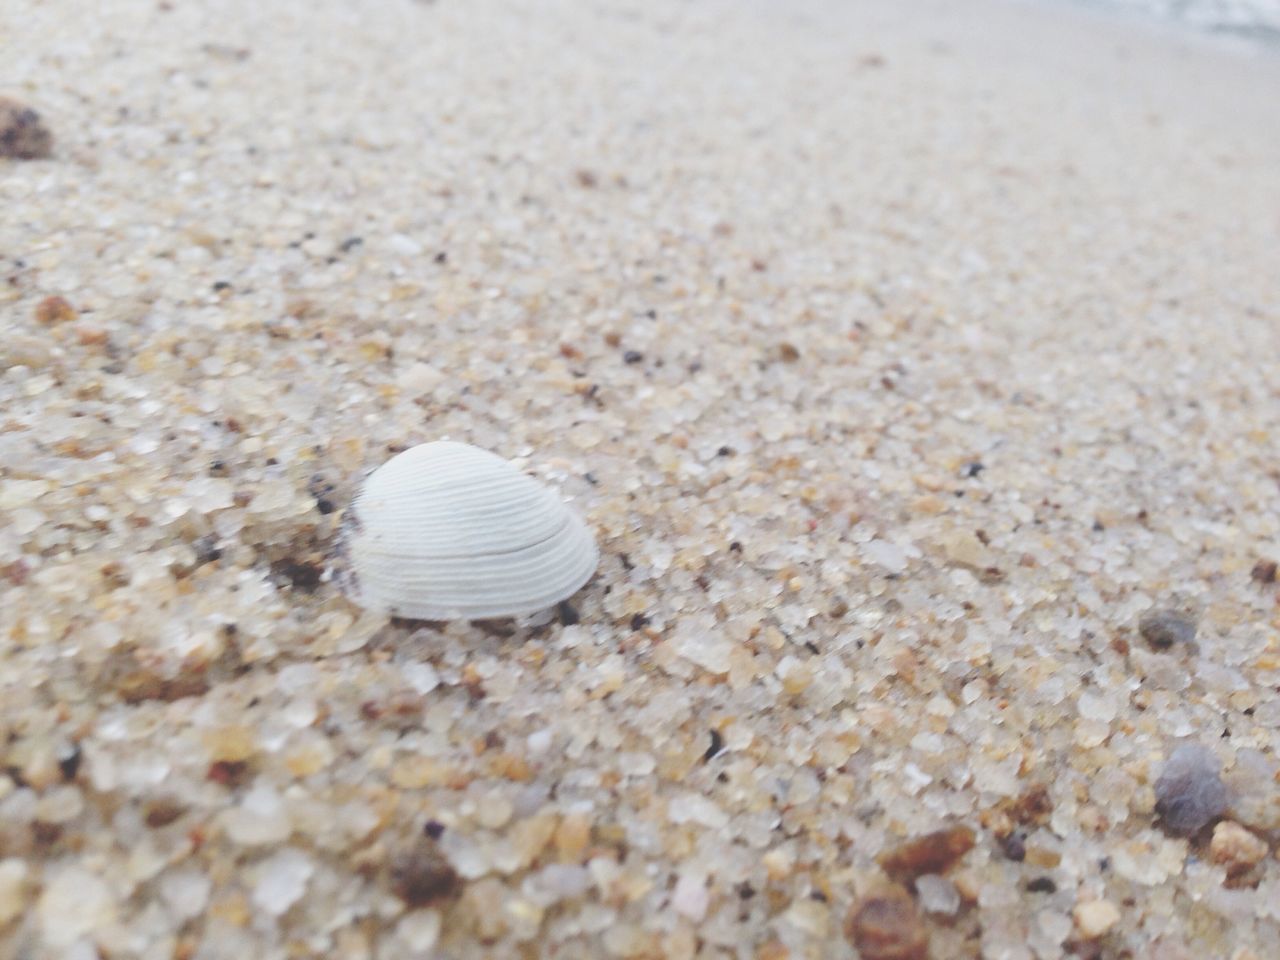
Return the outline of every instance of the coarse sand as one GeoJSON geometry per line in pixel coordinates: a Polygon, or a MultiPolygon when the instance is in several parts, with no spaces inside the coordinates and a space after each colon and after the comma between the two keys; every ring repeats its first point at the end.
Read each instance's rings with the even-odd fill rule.
{"type": "Polygon", "coordinates": [[[1274,960],[1280,937],[1280,617],[1275,576],[1280,531],[1280,55],[1064,6],[985,0],[540,0],[4,0],[0,10],[0,94],[36,111],[53,138],[50,157],[0,162],[0,959],[117,960],[534,960],[922,960],[1274,960]],[[336,529],[360,476],[406,446],[447,436],[499,452],[562,492],[595,530],[603,556],[597,576],[550,623],[389,623],[345,601],[328,567],[336,529]]]}

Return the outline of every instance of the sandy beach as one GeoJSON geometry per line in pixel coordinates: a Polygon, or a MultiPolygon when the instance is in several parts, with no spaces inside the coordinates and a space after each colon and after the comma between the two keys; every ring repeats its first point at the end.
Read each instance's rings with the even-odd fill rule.
{"type": "Polygon", "coordinates": [[[1280,942],[1280,182],[1280,54],[1051,2],[554,0],[347,1],[7,0],[0,8],[0,94],[37,111],[53,138],[51,156],[0,165],[0,960],[418,960],[958,960],[1269,960],[1280,942]],[[594,579],[549,623],[417,624],[361,612],[337,591],[330,564],[341,515],[364,474],[406,447],[442,437],[494,450],[560,491],[595,531],[602,557],[594,579]],[[1169,757],[1189,744],[1219,767],[1228,805],[1184,836],[1169,805],[1169,757]]]}

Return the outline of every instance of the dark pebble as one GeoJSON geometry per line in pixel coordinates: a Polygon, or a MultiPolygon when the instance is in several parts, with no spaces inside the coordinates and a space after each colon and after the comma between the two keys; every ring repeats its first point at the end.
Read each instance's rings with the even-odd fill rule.
{"type": "Polygon", "coordinates": [[[424,907],[455,895],[459,892],[461,884],[456,872],[430,838],[424,838],[421,842],[395,856],[391,862],[389,870],[392,890],[400,899],[413,908],[424,907]]]}
{"type": "Polygon", "coordinates": [[[572,626],[578,624],[581,619],[580,615],[576,608],[568,601],[562,601],[558,606],[558,614],[561,624],[565,626],[572,626]]]}
{"type": "Polygon", "coordinates": [[[1179,836],[1188,836],[1196,833],[1223,815],[1228,808],[1228,792],[1220,777],[1220,765],[1215,755],[1207,748],[1197,743],[1186,743],[1179,746],[1170,754],[1154,786],[1156,810],[1166,831],[1179,836]]]}
{"type": "Polygon", "coordinates": [[[210,781],[229,788],[236,788],[243,785],[248,779],[251,772],[248,762],[240,761],[215,761],[207,768],[206,779],[210,781]]]}
{"type": "Polygon", "coordinates": [[[1001,848],[1004,855],[1007,859],[1016,862],[1023,862],[1026,856],[1025,835],[1020,832],[1013,832],[1001,841],[1001,848]]]}
{"type": "Polygon", "coordinates": [[[1158,610],[1146,614],[1140,618],[1138,626],[1141,635],[1153,648],[1166,649],[1176,644],[1189,644],[1194,640],[1196,633],[1195,623],[1173,610],[1158,610]]]}
{"type": "Polygon", "coordinates": [[[1253,567],[1251,573],[1251,579],[1256,582],[1265,585],[1275,584],[1277,577],[1277,572],[1278,566],[1276,561],[1259,560],[1253,567]]]}
{"type": "Polygon", "coordinates": [[[211,534],[197,539],[193,544],[196,554],[195,566],[198,567],[219,560],[223,553],[217,546],[217,541],[211,534]]]}
{"type": "Polygon", "coordinates": [[[710,745],[703,756],[704,762],[713,759],[723,748],[723,739],[721,734],[715,728],[709,731],[710,737],[710,745]]]}
{"type": "Polygon", "coordinates": [[[858,899],[852,906],[845,919],[844,928],[846,937],[857,950],[861,960],[928,960],[928,932],[914,900],[905,888],[895,884],[858,899]]]}
{"type": "Polygon", "coordinates": [[[16,101],[6,97],[0,97],[0,157],[21,160],[47,159],[52,154],[52,135],[35,111],[16,101]]]}
{"type": "Polygon", "coordinates": [[[641,352],[633,350],[629,350],[624,353],[623,359],[625,363],[631,365],[637,364],[643,362],[644,356],[641,352]]]}
{"type": "Polygon", "coordinates": [[[300,562],[291,558],[286,558],[272,564],[272,572],[277,578],[287,581],[294,588],[304,592],[314,591],[320,584],[324,569],[316,563],[300,562]]]}
{"type": "Polygon", "coordinates": [[[68,781],[74,780],[81,765],[82,755],[81,749],[77,744],[73,744],[65,751],[60,754],[58,760],[58,765],[63,778],[68,781]]]}

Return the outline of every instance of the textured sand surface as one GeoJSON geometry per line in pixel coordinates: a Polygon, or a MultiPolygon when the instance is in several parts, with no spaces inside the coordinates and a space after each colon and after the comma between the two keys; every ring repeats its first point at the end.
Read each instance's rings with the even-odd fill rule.
{"type": "MultiPolygon", "coordinates": [[[[863,960],[929,957],[1267,960],[1280,940],[1280,624],[1273,562],[1280,559],[1280,63],[1067,9],[988,3],[353,1],[191,2],[7,0],[0,8],[0,92],[36,107],[56,137],[52,158],[0,164],[0,958],[225,958],[855,958],[843,925],[854,901],[863,960]],[[359,476],[404,446],[446,436],[511,457],[569,497],[597,532],[603,562],[570,611],[544,626],[388,623],[351,607],[324,574],[335,531],[359,476]],[[1157,789],[1198,777],[1209,757],[1230,794],[1225,820],[1184,838],[1157,814],[1157,789]],[[873,917],[906,922],[898,954],[871,947],[873,917]],[[883,893],[884,876],[923,871],[910,893],[883,893]],[[937,829],[942,838],[877,858],[937,829]]],[[[1195,802],[1221,815],[1210,761],[1195,802]]]]}

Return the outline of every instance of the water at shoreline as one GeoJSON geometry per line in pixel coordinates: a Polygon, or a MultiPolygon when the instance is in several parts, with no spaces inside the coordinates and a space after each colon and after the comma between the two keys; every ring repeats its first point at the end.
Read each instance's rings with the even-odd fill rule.
{"type": "Polygon", "coordinates": [[[1080,3],[1097,8],[1111,8],[1152,16],[1212,33],[1232,35],[1255,40],[1280,50],[1280,0],[1075,0],[1080,3]]]}

